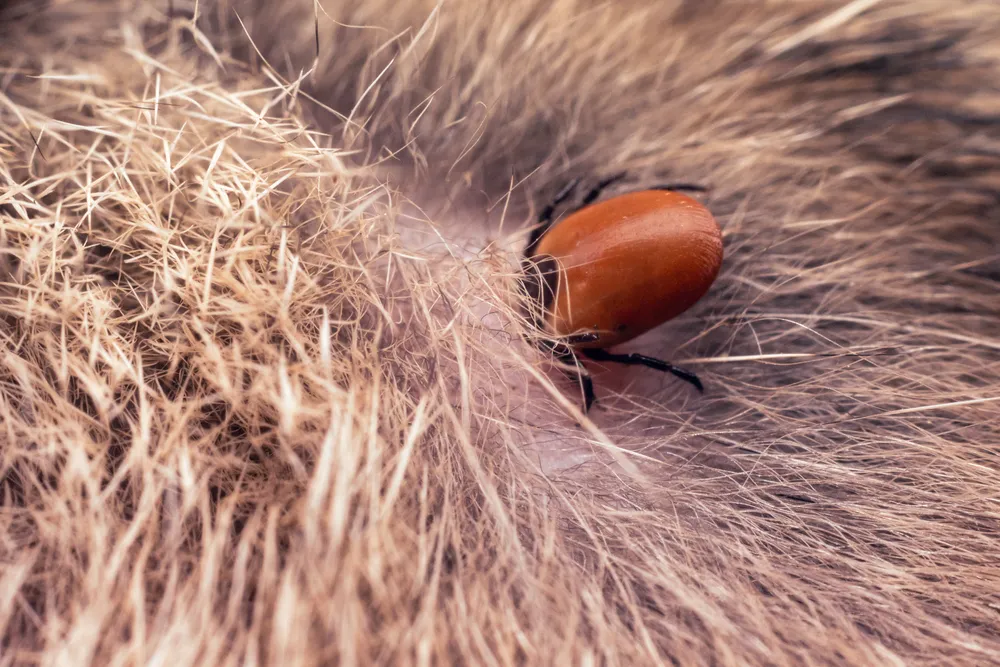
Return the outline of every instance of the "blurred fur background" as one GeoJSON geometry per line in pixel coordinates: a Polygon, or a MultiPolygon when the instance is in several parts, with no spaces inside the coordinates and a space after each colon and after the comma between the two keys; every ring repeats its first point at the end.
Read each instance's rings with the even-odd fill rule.
{"type": "Polygon", "coordinates": [[[0,664],[86,665],[367,664],[983,665],[1000,663],[1000,10],[993,0],[591,2],[364,0],[10,0],[0,6],[0,629],[0,664]],[[680,179],[710,186],[703,199],[723,225],[727,254],[720,280],[694,310],[626,347],[683,363],[703,377],[705,394],[643,369],[596,370],[599,403],[588,419],[578,413],[578,393],[526,342],[514,291],[518,254],[533,216],[570,177],[597,179],[625,168],[632,185],[680,179]]]}

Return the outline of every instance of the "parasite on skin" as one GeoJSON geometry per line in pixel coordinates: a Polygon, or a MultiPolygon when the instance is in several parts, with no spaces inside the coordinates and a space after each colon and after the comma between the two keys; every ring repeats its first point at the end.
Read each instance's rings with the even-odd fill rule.
{"type": "Polygon", "coordinates": [[[620,174],[600,182],[583,198],[581,206],[555,223],[555,209],[572,195],[579,181],[570,182],[543,211],[525,249],[523,285],[535,308],[535,324],[542,334],[541,344],[574,369],[572,374],[583,386],[585,411],[589,410],[595,399],[592,378],[580,368],[579,355],[591,360],[644,366],[672,374],[703,390],[698,376],[667,361],[635,353],[615,354],[606,349],[630,340],[686,311],[708,291],[721,267],[724,254],[720,227],[706,206],[676,190],[705,191],[703,187],[691,184],[669,184],[619,195],[594,204],[605,188],[626,176],[620,174]]]}

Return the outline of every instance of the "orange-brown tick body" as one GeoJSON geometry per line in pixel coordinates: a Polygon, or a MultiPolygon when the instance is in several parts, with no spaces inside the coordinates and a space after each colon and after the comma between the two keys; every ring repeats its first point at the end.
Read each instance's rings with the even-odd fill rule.
{"type": "Polygon", "coordinates": [[[718,274],[723,256],[721,230],[708,210],[694,199],[675,192],[651,190],[626,194],[584,208],[570,215],[549,230],[541,239],[532,257],[553,257],[558,265],[554,302],[550,308],[546,324],[550,333],[561,337],[586,332],[597,333],[598,339],[574,344],[575,348],[604,348],[627,341],[686,311],[706,293],[718,274]]]}
{"type": "MultiPolygon", "coordinates": [[[[719,272],[724,255],[720,228],[707,208],[694,199],[670,190],[677,189],[704,189],[693,185],[660,186],[655,189],[629,193],[591,204],[606,186],[623,177],[624,173],[601,182],[583,199],[583,206],[551,226],[555,206],[570,196],[577,182],[569,184],[540,215],[540,224],[525,250],[525,289],[541,308],[542,318],[535,321],[549,338],[542,342],[562,360],[576,364],[578,353],[593,360],[645,366],[672,373],[702,390],[701,381],[692,373],[659,359],[637,354],[612,354],[605,349],[632,339],[687,310],[707,292],[719,272]]],[[[595,398],[590,376],[580,373],[587,411],[595,398]]]]}

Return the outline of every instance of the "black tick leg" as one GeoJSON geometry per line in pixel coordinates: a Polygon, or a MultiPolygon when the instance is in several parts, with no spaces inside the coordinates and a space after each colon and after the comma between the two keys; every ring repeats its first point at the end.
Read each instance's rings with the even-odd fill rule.
{"type": "Polygon", "coordinates": [[[623,179],[627,176],[627,172],[621,172],[599,182],[595,187],[593,187],[583,199],[581,206],[586,206],[595,201],[606,188],[615,183],[623,179]]]}
{"type": "Polygon", "coordinates": [[[691,183],[667,183],[653,186],[648,189],[653,190],[658,190],[681,191],[683,190],[699,192],[707,192],[708,188],[702,185],[691,183]]]}
{"type": "Polygon", "coordinates": [[[551,341],[546,341],[543,345],[552,351],[558,360],[572,367],[573,371],[568,369],[564,372],[572,380],[582,386],[584,397],[584,412],[588,413],[595,400],[593,381],[589,374],[583,369],[575,352],[569,346],[551,341]]]}
{"type": "Polygon", "coordinates": [[[600,339],[599,334],[592,332],[585,332],[587,333],[572,334],[565,339],[568,345],[574,346],[582,344],[595,342],[600,339]]]}
{"type": "Polygon", "coordinates": [[[526,257],[531,257],[534,253],[538,243],[546,231],[551,227],[555,210],[558,206],[572,196],[581,179],[577,178],[569,182],[558,192],[553,200],[543,208],[539,215],[536,228],[532,232],[524,252],[526,257]]]}
{"type": "Polygon", "coordinates": [[[693,373],[662,360],[636,353],[622,354],[610,353],[602,349],[584,349],[580,351],[587,357],[595,361],[603,361],[631,365],[639,365],[665,372],[669,372],[677,377],[690,383],[701,392],[705,389],[697,376],[693,373]]]}

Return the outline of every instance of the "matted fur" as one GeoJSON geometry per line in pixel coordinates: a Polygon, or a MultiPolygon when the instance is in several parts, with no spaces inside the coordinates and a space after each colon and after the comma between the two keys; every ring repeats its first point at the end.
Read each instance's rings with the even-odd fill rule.
{"type": "Polygon", "coordinates": [[[485,2],[55,0],[7,2],[0,16],[0,313],[0,501],[4,528],[0,545],[0,664],[82,665],[377,664],[984,665],[1000,660],[1000,6],[990,0],[589,3],[579,0],[485,2]],[[526,341],[515,293],[517,255],[532,215],[570,177],[598,178],[625,168],[635,185],[677,179],[710,185],[705,201],[723,225],[727,255],[720,279],[698,307],[626,348],[668,357],[700,373],[707,394],[640,368],[597,373],[598,408],[586,419],[574,388],[526,341]]]}

